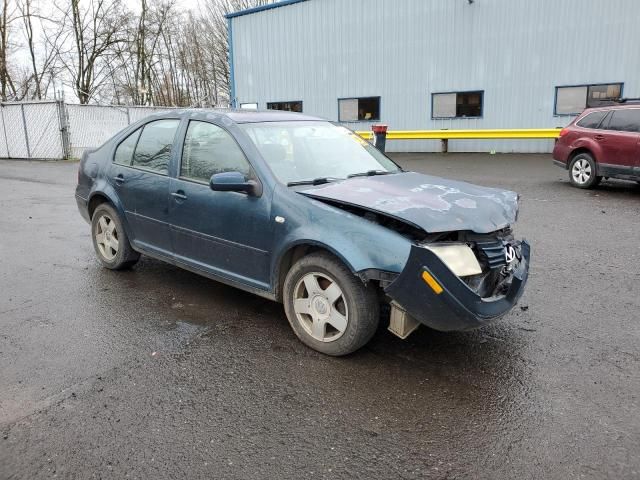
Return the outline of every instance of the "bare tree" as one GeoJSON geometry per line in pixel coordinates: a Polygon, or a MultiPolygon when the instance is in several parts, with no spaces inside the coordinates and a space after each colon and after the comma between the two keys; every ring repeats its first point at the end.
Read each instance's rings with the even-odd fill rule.
{"type": "Polygon", "coordinates": [[[204,106],[227,104],[231,102],[227,13],[266,4],[274,0],[203,0],[199,10],[180,11],[173,0],[141,0],[136,13],[128,11],[121,0],[57,0],[52,4],[45,0],[4,0],[0,18],[0,95],[1,99],[48,98],[51,83],[57,78],[73,90],[80,103],[85,104],[93,101],[143,105],[204,106]],[[23,54],[14,56],[24,61],[13,62],[8,59],[17,46],[15,38],[22,39],[23,54]],[[10,24],[16,20],[21,32],[10,24]]]}
{"type": "Polygon", "coordinates": [[[126,23],[127,16],[121,0],[84,0],[82,7],[80,0],[71,0],[67,8],[56,5],[62,15],[64,23],[71,32],[71,47],[65,51],[60,51],[58,57],[68,74],[80,104],[86,104],[99,93],[100,89],[109,84],[110,75],[113,71],[111,63],[114,58],[113,48],[117,44],[125,40],[122,34],[126,23]]]}
{"type": "Polygon", "coordinates": [[[15,9],[11,9],[9,5],[9,0],[3,0],[3,4],[0,19],[0,97],[2,101],[6,101],[8,97],[15,94],[15,88],[12,81],[10,72],[8,59],[10,51],[9,36],[11,22],[14,20],[15,9]]]}
{"type": "Polygon", "coordinates": [[[61,25],[47,17],[40,14],[39,10],[32,0],[17,0],[17,6],[23,26],[23,30],[29,57],[30,70],[28,75],[24,75],[22,81],[17,89],[24,92],[23,98],[28,96],[32,99],[41,99],[46,98],[49,87],[57,73],[57,63],[60,44],[64,42],[64,29],[61,25]],[[34,31],[34,20],[42,31],[42,38],[36,38],[34,31]]]}

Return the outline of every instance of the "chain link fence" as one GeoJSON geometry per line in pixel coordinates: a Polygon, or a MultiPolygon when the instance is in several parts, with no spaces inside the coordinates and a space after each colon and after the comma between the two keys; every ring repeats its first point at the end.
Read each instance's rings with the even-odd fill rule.
{"type": "Polygon", "coordinates": [[[67,104],[61,101],[45,101],[41,102],[9,103],[0,104],[0,158],[9,159],[54,159],[79,158],[86,149],[98,147],[121,129],[151,114],[167,110],[172,107],[134,107],[67,104]]]}

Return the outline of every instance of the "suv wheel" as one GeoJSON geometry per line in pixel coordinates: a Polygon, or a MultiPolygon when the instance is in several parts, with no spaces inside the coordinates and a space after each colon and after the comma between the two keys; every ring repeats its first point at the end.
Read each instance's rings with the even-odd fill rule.
{"type": "Polygon", "coordinates": [[[587,189],[592,188],[598,185],[602,179],[602,177],[596,175],[596,164],[594,158],[588,153],[580,153],[573,158],[569,168],[569,177],[572,184],[577,187],[587,189]]]}
{"type": "Polygon", "coordinates": [[[98,205],[92,216],[92,237],[94,248],[99,260],[103,266],[110,269],[117,270],[128,268],[132,266],[139,260],[140,254],[133,250],[127,237],[118,214],[113,207],[106,203],[98,205]]]}
{"type": "Polygon", "coordinates": [[[308,255],[297,262],[288,273],[284,283],[283,296],[285,311],[291,327],[302,342],[320,352],[334,356],[346,355],[355,351],[367,343],[376,332],[379,320],[379,306],[377,294],[373,286],[366,285],[334,257],[326,253],[320,252],[308,255]]]}

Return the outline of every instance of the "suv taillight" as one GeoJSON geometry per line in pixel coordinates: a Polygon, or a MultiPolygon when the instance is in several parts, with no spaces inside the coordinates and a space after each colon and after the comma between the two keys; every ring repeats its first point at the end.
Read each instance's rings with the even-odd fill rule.
{"type": "Polygon", "coordinates": [[[568,134],[569,133],[569,129],[568,128],[564,128],[560,130],[559,137],[562,137],[568,134]]]}

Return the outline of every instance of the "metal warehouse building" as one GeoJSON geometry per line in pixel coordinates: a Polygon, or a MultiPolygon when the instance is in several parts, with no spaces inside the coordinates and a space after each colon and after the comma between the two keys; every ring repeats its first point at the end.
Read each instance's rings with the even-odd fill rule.
{"type": "MultiPolygon", "coordinates": [[[[229,15],[232,103],[240,108],[287,109],[320,116],[358,130],[369,130],[372,123],[385,122],[391,130],[527,128],[549,128],[566,126],[583,108],[621,97],[640,97],[640,0],[290,0],[229,15]]],[[[449,151],[549,152],[554,140],[458,140],[450,142],[449,151]]],[[[390,141],[389,151],[440,151],[437,140],[390,141]]]]}

